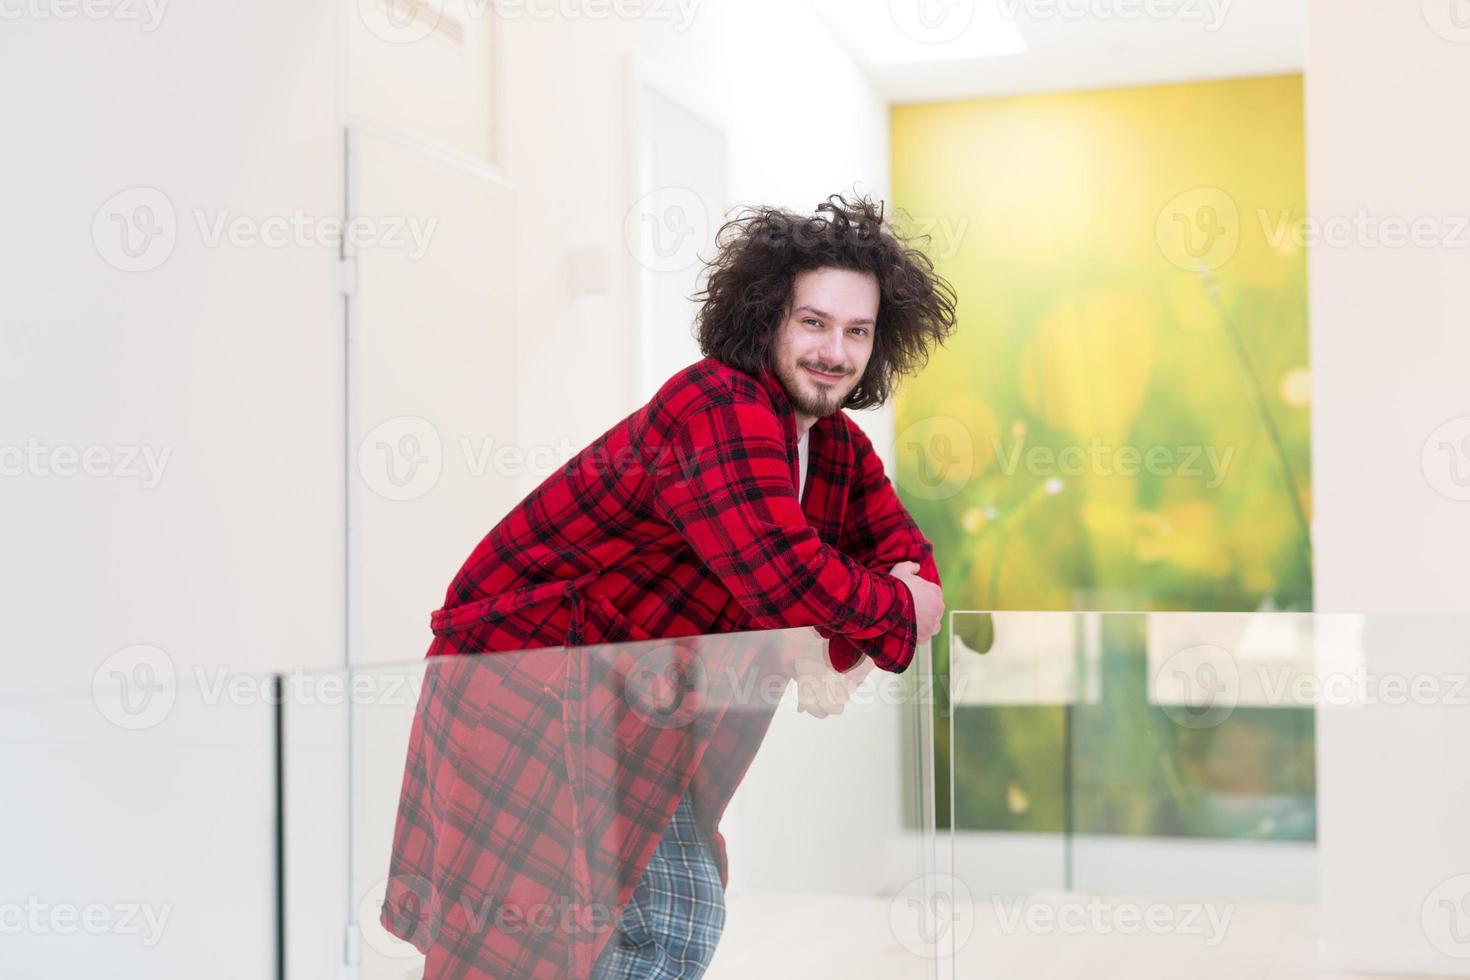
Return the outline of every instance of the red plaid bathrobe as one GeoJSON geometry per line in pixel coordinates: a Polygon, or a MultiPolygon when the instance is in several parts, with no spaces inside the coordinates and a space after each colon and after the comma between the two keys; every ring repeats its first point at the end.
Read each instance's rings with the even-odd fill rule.
{"type": "Polygon", "coordinates": [[[901,673],[914,655],[917,632],[911,593],[887,570],[898,561],[918,561],[923,578],[939,583],[932,546],[901,505],[868,438],[841,410],[810,429],[807,480],[799,500],[795,409],[772,371],[753,376],[706,357],[673,376],[647,404],[619,422],[549,477],[487,534],[460,569],[431,620],[430,661],[410,737],[381,922],[427,956],[425,980],[587,977],[683,793],[692,791],[697,817],[726,885],[729,867],[718,822],[766,732],[776,703],[750,703],[751,680],[775,677],[784,689],[782,646],[814,631],[826,639],[832,666],[845,671],[866,654],[882,669],[901,673]],[[682,694],[671,711],[663,680],[671,671],[682,694]]]}

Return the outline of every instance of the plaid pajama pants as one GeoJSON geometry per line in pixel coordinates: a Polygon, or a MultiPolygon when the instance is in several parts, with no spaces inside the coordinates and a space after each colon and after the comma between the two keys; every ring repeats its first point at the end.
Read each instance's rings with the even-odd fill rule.
{"type": "Polygon", "coordinates": [[[690,796],[686,793],[679,803],[605,949],[592,969],[591,980],[696,980],[704,975],[711,961],[725,922],[724,895],[718,869],[696,824],[690,796]]]}

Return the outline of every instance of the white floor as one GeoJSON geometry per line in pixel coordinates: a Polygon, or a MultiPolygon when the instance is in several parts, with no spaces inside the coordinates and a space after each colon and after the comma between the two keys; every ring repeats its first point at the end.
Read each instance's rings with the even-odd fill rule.
{"type": "Polygon", "coordinates": [[[747,896],[729,899],[726,928],[708,980],[919,980],[936,976],[955,980],[1126,979],[1133,980],[1405,980],[1409,974],[1356,974],[1327,971],[1314,966],[1314,913],[1311,904],[1292,902],[1230,902],[1211,909],[1182,902],[1158,902],[1142,896],[1103,896],[1055,891],[1034,893],[1022,900],[987,902],[955,912],[949,925],[959,943],[953,974],[935,968],[934,944],[926,944],[906,903],[879,898],[817,895],[747,896]]]}

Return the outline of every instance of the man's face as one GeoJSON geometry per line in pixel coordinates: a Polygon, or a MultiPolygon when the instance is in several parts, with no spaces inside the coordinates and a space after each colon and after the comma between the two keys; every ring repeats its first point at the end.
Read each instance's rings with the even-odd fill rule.
{"type": "Polygon", "coordinates": [[[794,278],[792,298],[776,336],[773,355],[775,372],[799,414],[814,420],[835,413],[863,376],[872,352],[881,293],[877,279],[872,273],[833,268],[800,271],[794,278]]]}

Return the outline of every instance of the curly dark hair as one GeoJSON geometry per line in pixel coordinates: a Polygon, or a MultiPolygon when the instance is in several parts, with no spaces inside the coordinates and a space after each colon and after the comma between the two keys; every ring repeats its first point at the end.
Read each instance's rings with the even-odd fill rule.
{"type": "Polygon", "coordinates": [[[842,404],[843,408],[862,409],[884,404],[900,378],[925,366],[933,344],[942,344],[955,327],[957,298],[953,287],[935,272],[930,258],[912,243],[928,237],[905,238],[884,221],[884,207],[858,195],[853,201],[834,193],[810,217],[773,207],[751,207],[722,225],[715,238],[718,253],[706,267],[707,283],[691,298],[702,303],[693,330],[703,354],[755,375],[769,367],[776,335],[792,297],[795,275],[802,271],[830,267],[875,274],[881,290],[871,356],[863,376],[842,404]]]}

